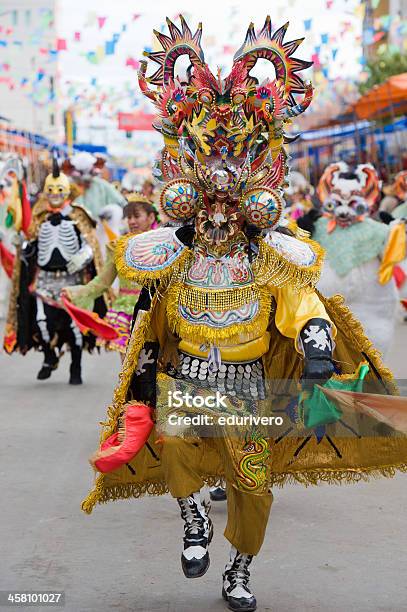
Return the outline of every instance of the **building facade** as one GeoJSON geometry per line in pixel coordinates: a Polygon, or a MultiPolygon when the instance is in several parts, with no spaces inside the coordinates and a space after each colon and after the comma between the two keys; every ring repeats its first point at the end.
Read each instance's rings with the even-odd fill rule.
{"type": "Polygon", "coordinates": [[[57,89],[58,70],[57,29],[57,0],[0,0],[0,114],[21,130],[25,130],[42,135],[53,140],[59,140],[62,135],[62,119],[58,108],[57,89]]]}

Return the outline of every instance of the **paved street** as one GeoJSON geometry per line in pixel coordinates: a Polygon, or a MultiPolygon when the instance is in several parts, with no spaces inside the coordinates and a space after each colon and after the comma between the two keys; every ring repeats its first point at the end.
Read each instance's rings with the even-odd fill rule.
{"type": "MultiPolygon", "coordinates": [[[[190,612],[226,610],[221,597],[221,575],[229,547],[222,534],[225,518],[225,504],[213,506],[215,536],[211,548],[211,566],[204,579],[189,581],[185,579],[180,568],[182,526],[176,503],[168,496],[112,503],[97,507],[90,517],[80,511],[80,504],[92,483],[93,476],[86,459],[98,444],[98,422],[104,418],[119,366],[118,355],[104,354],[85,357],[84,384],[81,388],[67,386],[68,362],[67,357],[48,383],[34,380],[41,361],[40,354],[30,354],[26,357],[0,355],[2,443],[0,449],[1,494],[0,499],[0,590],[65,590],[67,612],[145,611],[190,612]]],[[[369,484],[305,489],[299,486],[290,486],[275,492],[275,502],[264,548],[254,564],[252,585],[259,601],[259,610],[278,612],[310,611],[327,612],[398,612],[407,609],[406,565],[407,561],[407,475],[401,475],[392,480],[376,480],[369,484]]],[[[406,376],[407,325],[400,325],[390,362],[399,377],[406,376]]]]}

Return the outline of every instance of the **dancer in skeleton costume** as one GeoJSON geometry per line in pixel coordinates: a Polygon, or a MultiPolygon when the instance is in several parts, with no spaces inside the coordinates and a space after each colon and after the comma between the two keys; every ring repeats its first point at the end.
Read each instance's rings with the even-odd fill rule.
{"type": "MultiPolygon", "coordinates": [[[[59,353],[65,343],[71,351],[70,384],[77,385],[82,383],[81,370],[82,347],[93,348],[95,341],[92,336],[84,337],[67,312],[63,309],[60,299],[63,287],[88,281],[103,264],[94,231],[95,223],[83,207],[72,204],[70,198],[71,189],[68,177],[59,171],[58,164],[54,157],[52,174],[47,175],[42,196],[33,209],[31,226],[28,231],[29,240],[23,242],[17,255],[13,279],[13,285],[6,328],[5,347],[8,352],[16,350],[24,354],[32,348],[40,349],[45,357],[37,376],[38,381],[48,379],[59,364],[59,353]]],[[[106,309],[103,297],[95,307],[103,315],[106,309]]]]}
{"type": "Polygon", "coordinates": [[[369,211],[375,204],[380,192],[379,180],[375,170],[370,164],[362,164],[353,169],[343,162],[330,164],[325,170],[318,185],[318,194],[322,207],[320,212],[314,211],[297,221],[299,226],[310,231],[313,238],[326,250],[326,260],[318,287],[323,294],[329,296],[338,293],[344,296],[347,304],[363,325],[368,336],[379,350],[386,354],[391,346],[399,304],[399,298],[392,274],[394,266],[406,257],[406,235],[405,224],[396,222],[386,225],[369,217],[369,211]]]}
{"type": "MultiPolygon", "coordinates": [[[[133,312],[140,293],[140,287],[129,281],[119,275],[120,286],[118,295],[109,308],[105,318],[106,322],[116,330],[118,334],[117,339],[110,341],[103,341],[104,346],[110,350],[117,350],[122,357],[125,352],[130,333],[133,312]]],[[[115,261],[116,255],[116,249],[121,249],[122,239],[112,241],[108,244],[106,262],[100,273],[87,284],[69,287],[64,289],[68,299],[78,306],[88,310],[93,310],[95,300],[101,296],[110,289],[118,274],[115,261]]],[[[137,193],[127,195],[128,204],[124,207],[123,214],[127,222],[130,235],[137,235],[150,230],[156,221],[156,212],[151,202],[144,195],[137,193]]]]}
{"type": "Polygon", "coordinates": [[[224,478],[227,484],[228,519],[225,534],[232,546],[222,579],[222,594],[231,610],[256,610],[256,601],[249,584],[249,567],[262,544],[272,502],[271,485],[292,481],[310,483],[348,481],[356,474],[385,473],[391,465],[406,470],[407,450],[406,440],[362,439],[356,431],[343,441],[340,433],[351,431],[345,423],[310,430],[297,416],[285,390],[289,381],[318,379],[321,384],[332,376],[335,368],[350,377],[362,361],[369,360],[374,369],[369,374],[370,385],[377,390],[390,376],[357,323],[338,297],[326,300],[313,289],[320,275],[323,252],[316,243],[279,225],[283,207],[282,195],[287,159],[283,148],[285,123],[305,110],[312,98],[312,86],[304,83],[298,73],[311,64],[292,57],[302,40],[284,42],[288,23],[272,34],[269,16],[258,35],[251,24],[228,77],[214,76],[206,65],[200,44],[201,25],[193,35],[182,16],[180,29],[168,19],[169,35],[155,32],[162,49],[147,55],[160,66],[148,79],[143,65],[138,79],[143,92],[158,107],[160,116],[155,126],[163,135],[165,143],[161,166],[162,180],[161,206],[168,216],[183,223],[179,228],[167,227],[123,240],[116,264],[120,275],[143,286],[134,314],[134,325],[119,380],[104,424],[100,447],[90,462],[101,473],[82,507],[88,514],[98,502],[169,492],[178,501],[185,529],[181,565],[186,578],[202,577],[208,569],[212,524],[199,493],[204,483],[215,485],[224,478]],[[288,422],[275,436],[249,426],[242,431],[215,420],[215,425],[197,433],[167,427],[175,409],[169,405],[169,392],[192,390],[191,396],[219,393],[226,398],[226,406],[206,410],[183,405],[181,414],[212,416],[284,414],[288,422]],[[250,74],[258,58],[269,59],[278,78],[260,83],[250,74]],[[186,53],[192,62],[187,82],[177,82],[174,72],[176,58],[186,53]],[[272,382],[275,386],[272,400],[267,389],[272,382]]]}

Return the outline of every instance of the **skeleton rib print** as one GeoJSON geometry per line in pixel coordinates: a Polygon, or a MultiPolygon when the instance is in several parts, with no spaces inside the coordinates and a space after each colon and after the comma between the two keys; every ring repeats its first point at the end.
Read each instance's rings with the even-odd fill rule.
{"type": "Polygon", "coordinates": [[[44,222],[41,227],[38,238],[38,262],[39,266],[47,266],[55,249],[57,249],[65,260],[68,261],[77,253],[80,248],[80,243],[79,238],[75,230],[74,224],[71,220],[63,219],[59,225],[53,225],[48,221],[44,222]]]}

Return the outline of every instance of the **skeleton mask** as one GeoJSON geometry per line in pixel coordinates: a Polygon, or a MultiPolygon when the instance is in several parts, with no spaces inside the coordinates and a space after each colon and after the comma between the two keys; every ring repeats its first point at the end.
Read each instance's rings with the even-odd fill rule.
{"type": "Polygon", "coordinates": [[[57,160],[54,157],[53,162],[53,172],[47,176],[44,186],[44,192],[49,204],[52,209],[60,209],[68,199],[70,194],[70,185],[68,177],[64,174],[60,172],[57,160]]]}

